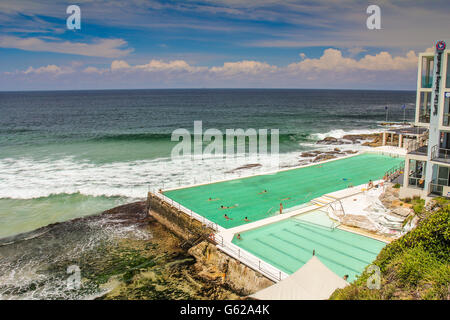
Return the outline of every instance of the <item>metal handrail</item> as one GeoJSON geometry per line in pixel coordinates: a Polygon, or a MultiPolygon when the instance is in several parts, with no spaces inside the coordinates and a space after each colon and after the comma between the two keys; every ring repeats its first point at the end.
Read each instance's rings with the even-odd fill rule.
{"type": "Polygon", "coordinates": [[[403,160],[399,165],[394,166],[385,172],[385,177],[388,177],[389,180],[392,180],[399,176],[401,171],[404,171],[405,163],[403,160]]]}
{"type": "Polygon", "coordinates": [[[431,159],[450,159],[450,149],[440,148],[439,149],[438,145],[436,145],[432,147],[431,154],[431,159]]]}
{"type": "Polygon", "coordinates": [[[441,185],[434,183],[430,182],[432,183],[429,183],[429,187],[428,192],[431,194],[436,194],[442,196],[443,194],[443,185],[441,185]]]}
{"type": "Polygon", "coordinates": [[[289,275],[270,264],[258,258],[252,254],[245,250],[230,242],[224,241],[223,237],[219,234],[215,234],[214,236],[216,244],[220,250],[235,258],[239,259],[238,260],[254,270],[259,272],[264,275],[268,278],[276,282],[280,281],[285,278],[289,276],[289,275]]]}
{"type": "Polygon", "coordinates": [[[408,186],[412,186],[415,187],[422,189],[424,188],[424,178],[422,177],[415,177],[409,176],[408,186]],[[419,182],[422,181],[422,183],[419,182]]]}

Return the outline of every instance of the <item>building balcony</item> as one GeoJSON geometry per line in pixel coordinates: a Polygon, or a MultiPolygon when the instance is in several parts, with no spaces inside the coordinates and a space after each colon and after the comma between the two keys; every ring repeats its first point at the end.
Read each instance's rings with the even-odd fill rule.
{"type": "Polygon", "coordinates": [[[406,145],[407,153],[410,154],[415,155],[426,156],[428,152],[428,146],[424,144],[417,141],[409,141],[406,145]]]}
{"type": "Polygon", "coordinates": [[[445,163],[450,165],[450,149],[438,148],[438,146],[436,145],[432,147],[431,154],[431,160],[434,161],[445,163]]]}
{"type": "Polygon", "coordinates": [[[445,197],[450,198],[450,187],[446,185],[437,183],[436,184],[434,180],[433,182],[429,184],[429,195],[432,196],[441,196],[445,197]]]}
{"type": "Polygon", "coordinates": [[[408,182],[408,186],[411,187],[419,189],[423,189],[425,183],[424,178],[420,177],[416,177],[412,175],[409,178],[408,182]]]}

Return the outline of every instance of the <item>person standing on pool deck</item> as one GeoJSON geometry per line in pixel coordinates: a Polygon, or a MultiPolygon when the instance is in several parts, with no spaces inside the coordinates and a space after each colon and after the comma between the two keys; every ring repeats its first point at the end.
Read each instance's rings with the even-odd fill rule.
{"type": "Polygon", "coordinates": [[[282,214],[283,209],[283,205],[280,201],[280,214],[282,214]]]}

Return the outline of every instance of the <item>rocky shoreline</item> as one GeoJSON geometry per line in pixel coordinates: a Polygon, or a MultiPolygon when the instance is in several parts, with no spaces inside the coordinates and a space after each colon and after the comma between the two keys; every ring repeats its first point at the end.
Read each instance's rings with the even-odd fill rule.
{"type": "MultiPolygon", "coordinates": [[[[345,135],[341,138],[327,137],[315,143],[320,146],[329,145],[327,146],[359,145],[371,147],[377,147],[382,145],[382,133],[376,133],[372,134],[359,134],[345,135]]],[[[306,161],[301,159],[301,163],[314,162],[318,162],[333,159],[338,157],[357,153],[358,152],[350,149],[344,150],[336,147],[334,150],[326,151],[316,150],[303,152],[301,155],[302,158],[310,158],[306,161]]]]}

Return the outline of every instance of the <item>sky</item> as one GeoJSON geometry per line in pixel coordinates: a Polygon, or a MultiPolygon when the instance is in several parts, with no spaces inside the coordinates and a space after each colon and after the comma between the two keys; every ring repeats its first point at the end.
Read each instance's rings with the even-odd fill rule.
{"type": "Polygon", "coordinates": [[[76,2],[57,0],[0,0],[0,91],[21,90],[137,89],[152,88],[299,88],[416,90],[418,54],[434,47],[437,40],[449,40],[450,20],[450,0],[413,1],[409,0],[384,0],[372,1],[350,0],[315,0],[307,1],[285,0],[196,0],[170,1],[148,0],[80,0],[76,2]],[[81,30],[67,29],[67,6],[76,4],[81,8],[81,30]],[[370,15],[366,12],[369,5],[379,5],[381,14],[381,30],[367,29],[366,21],[370,15]]]}

